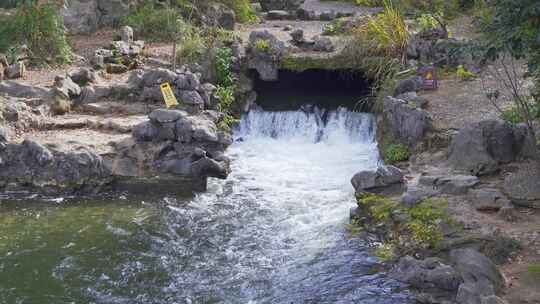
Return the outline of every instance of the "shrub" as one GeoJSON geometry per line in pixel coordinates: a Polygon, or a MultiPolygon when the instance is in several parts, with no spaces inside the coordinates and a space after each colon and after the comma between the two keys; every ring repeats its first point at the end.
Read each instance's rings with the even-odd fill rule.
{"type": "Polygon", "coordinates": [[[411,240],[416,243],[416,246],[423,248],[429,248],[427,247],[436,248],[440,242],[444,238],[439,224],[444,221],[448,221],[446,210],[447,206],[446,201],[442,200],[427,199],[412,208],[408,209],[407,212],[410,216],[410,220],[406,225],[411,233],[411,240]]]}
{"type": "Polygon", "coordinates": [[[231,72],[231,66],[233,62],[232,51],[230,48],[221,48],[217,49],[216,54],[215,63],[216,67],[216,71],[217,83],[222,86],[227,87],[231,87],[234,83],[234,78],[231,72]]]}
{"type": "Polygon", "coordinates": [[[37,62],[58,63],[66,63],[70,61],[72,57],[72,51],[66,39],[62,15],[58,12],[58,8],[53,2],[40,4],[32,1],[26,1],[19,5],[14,16],[6,17],[0,20],[0,51],[4,52],[10,49],[15,49],[22,44],[28,46],[29,55],[32,60],[37,62]]]}
{"type": "Polygon", "coordinates": [[[125,17],[123,19],[121,23],[132,27],[137,36],[149,41],[159,41],[170,42],[175,39],[177,34],[190,29],[184,28],[188,25],[181,21],[182,17],[179,12],[172,8],[156,8],[152,2],[145,2],[144,4],[138,7],[132,13],[125,17]]]}
{"type": "Polygon", "coordinates": [[[384,243],[382,244],[376,248],[375,252],[375,256],[376,256],[382,261],[389,261],[395,259],[396,256],[395,251],[395,245],[391,243],[384,243]]]}
{"type": "Polygon", "coordinates": [[[406,146],[402,144],[390,144],[384,153],[384,160],[389,164],[393,164],[404,161],[408,160],[410,156],[410,152],[407,146],[406,146]]]}
{"type": "Polygon", "coordinates": [[[270,50],[270,43],[268,40],[262,39],[258,39],[260,40],[255,41],[253,47],[258,50],[262,52],[269,52],[270,50]]]}
{"type": "Polygon", "coordinates": [[[230,7],[235,12],[236,18],[238,22],[253,22],[257,21],[257,17],[253,9],[249,0],[225,0],[224,3],[230,7]]]}
{"type": "Polygon", "coordinates": [[[460,65],[457,67],[456,74],[458,78],[459,79],[463,81],[470,80],[476,77],[477,76],[476,74],[465,69],[463,65],[460,65]]]}
{"type": "Polygon", "coordinates": [[[504,110],[500,113],[500,118],[506,122],[512,125],[515,125],[524,122],[525,120],[516,107],[514,107],[504,110]]]}
{"type": "Polygon", "coordinates": [[[406,50],[410,36],[408,30],[407,26],[399,9],[393,5],[390,0],[384,0],[384,11],[376,16],[370,18],[367,23],[359,27],[358,32],[367,45],[382,55],[397,58],[404,62],[406,58],[406,50]]]}

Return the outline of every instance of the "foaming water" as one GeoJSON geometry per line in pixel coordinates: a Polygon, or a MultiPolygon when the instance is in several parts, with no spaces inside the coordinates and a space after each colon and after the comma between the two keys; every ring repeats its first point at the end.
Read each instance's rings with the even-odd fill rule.
{"type": "Polygon", "coordinates": [[[0,293],[0,302],[15,303],[140,303],[173,304],[214,303],[353,303],[404,304],[413,302],[402,285],[386,277],[384,273],[372,273],[377,260],[369,254],[360,239],[350,237],[346,228],[350,208],[354,206],[353,190],[348,180],[358,170],[375,168],[379,160],[374,137],[374,123],[372,115],[350,112],[342,108],[329,113],[315,109],[309,112],[272,112],[254,111],[245,116],[235,134],[236,141],[229,149],[233,170],[227,181],[211,180],[209,192],[190,198],[159,198],[147,203],[123,202],[120,206],[81,204],[69,207],[57,206],[46,209],[9,211],[0,222],[0,228],[8,232],[6,241],[0,242],[0,293]]]}

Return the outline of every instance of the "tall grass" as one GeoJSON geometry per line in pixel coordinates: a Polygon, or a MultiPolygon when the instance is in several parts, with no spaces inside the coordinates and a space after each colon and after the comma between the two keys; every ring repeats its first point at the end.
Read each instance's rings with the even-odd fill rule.
{"type": "Polygon", "coordinates": [[[384,11],[376,16],[370,18],[367,23],[363,24],[357,29],[357,33],[364,42],[378,54],[399,59],[404,63],[406,59],[406,50],[410,36],[407,26],[401,13],[398,7],[393,4],[390,0],[383,0],[384,11]]]}

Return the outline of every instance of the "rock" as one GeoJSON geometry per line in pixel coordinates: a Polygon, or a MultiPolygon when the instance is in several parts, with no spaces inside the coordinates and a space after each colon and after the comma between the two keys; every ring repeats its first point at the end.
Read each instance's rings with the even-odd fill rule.
{"type": "Polygon", "coordinates": [[[260,0],[259,2],[261,6],[264,11],[277,10],[283,10],[294,11],[300,8],[301,4],[306,0],[260,0]]]}
{"type": "Polygon", "coordinates": [[[205,102],[197,91],[179,91],[179,100],[182,104],[188,113],[195,115],[200,113],[203,111],[205,102]]]}
{"type": "Polygon", "coordinates": [[[443,194],[462,195],[467,193],[469,189],[473,187],[479,183],[479,179],[475,176],[457,175],[444,176],[436,175],[424,175],[419,178],[419,183],[424,186],[431,187],[435,190],[443,194]]]}
{"type": "Polygon", "coordinates": [[[76,102],[80,105],[83,104],[90,104],[95,103],[112,95],[113,91],[112,87],[108,86],[100,85],[95,85],[93,86],[86,86],[81,89],[81,93],[79,97],[76,102]]]}
{"type": "Polygon", "coordinates": [[[492,296],[485,296],[481,297],[481,301],[480,304],[508,304],[506,301],[494,295],[490,295],[492,296]]]}
{"type": "Polygon", "coordinates": [[[327,37],[324,37],[318,36],[314,38],[314,44],[313,49],[314,51],[327,52],[332,52],[336,49],[335,48],[331,39],[327,37]]]}
{"type": "Polygon", "coordinates": [[[9,133],[7,128],[6,127],[0,126],[0,143],[4,143],[9,141],[9,133]]]}
{"type": "Polygon", "coordinates": [[[138,141],[151,141],[156,139],[158,135],[158,128],[155,124],[150,121],[149,121],[136,125],[132,132],[133,139],[134,138],[138,141]]]}
{"type": "Polygon", "coordinates": [[[122,64],[115,64],[109,63],[108,65],[107,63],[106,69],[107,73],[114,74],[121,74],[126,73],[129,69],[128,67],[122,64]]]}
{"type": "Polygon", "coordinates": [[[56,76],[54,82],[54,89],[56,93],[56,95],[62,97],[60,98],[69,99],[73,99],[78,97],[81,93],[81,88],[76,83],[71,80],[71,78],[63,76],[56,76]]]}
{"type": "Polygon", "coordinates": [[[480,122],[470,124],[461,129],[457,135],[452,139],[448,154],[448,162],[454,168],[477,176],[490,174],[498,170],[498,165],[524,158],[531,158],[534,154],[534,150],[529,143],[532,139],[522,125],[514,127],[503,122],[495,120],[485,120],[480,122]]]}
{"type": "Polygon", "coordinates": [[[177,110],[158,109],[153,111],[149,114],[149,119],[154,122],[160,124],[162,124],[170,122],[175,122],[180,119],[182,118],[183,119],[187,117],[187,113],[183,111],[177,110]]]}
{"type": "Polygon", "coordinates": [[[432,124],[430,116],[426,111],[412,107],[403,101],[392,97],[387,97],[384,101],[384,107],[381,121],[378,126],[378,138],[391,138],[410,147],[413,147],[423,140],[426,133],[432,128],[432,124]]]}
{"type": "Polygon", "coordinates": [[[497,217],[504,220],[508,222],[517,222],[520,218],[520,216],[518,212],[515,207],[511,204],[501,207],[500,209],[497,213],[497,217]]]}
{"type": "Polygon", "coordinates": [[[144,87],[160,86],[163,83],[167,82],[171,84],[175,82],[177,78],[177,74],[170,70],[161,68],[149,70],[142,75],[142,81],[141,85],[144,87]]]}
{"type": "Polygon", "coordinates": [[[403,185],[403,180],[404,176],[400,169],[393,166],[382,166],[376,169],[378,170],[363,171],[356,173],[351,180],[351,183],[357,193],[368,192],[384,192],[388,191],[395,192],[397,187],[400,190],[403,185]]]}
{"type": "Polygon", "coordinates": [[[134,33],[133,28],[132,28],[129,26],[124,26],[120,29],[120,33],[121,39],[122,41],[129,44],[133,43],[134,39],[134,33]]]}
{"type": "Polygon", "coordinates": [[[32,86],[14,81],[4,81],[0,83],[0,92],[8,95],[13,97],[24,98],[29,98],[44,99],[52,97],[52,93],[50,89],[45,88],[37,86],[32,86]]]}
{"type": "Polygon", "coordinates": [[[190,72],[189,72],[182,74],[178,75],[174,82],[174,83],[179,90],[189,90],[193,91],[198,89],[200,85],[200,81],[198,76],[197,75],[190,72]]]}
{"type": "Polygon", "coordinates": [[[9,63],[6,55],[1,53],[0,54],[0,70],[4,70],[3,69],[8,67],[9,65],[9,63]]]}
{"type": "Polygon", "coordinates": [[[396,95],[396,99],[400,99],[406,101],[408,105],[409,105],[415,108],[425,109],[429,106],[429,101],[425,98],[417,95],[417,93],[413,91],[414,92],[409,92],[401,94],[397,96],[396,95]]]}
{"type": "Polygon", "coordinates": [[[105,168],[101,157],[82,146],[74,150],[66,150],[61,152],[52,150],[31,139],[26,139],[22,144],[6,144],[5,148],[0,151],[0,157],[3,161],[0,165],[0,185],[12,185],[24,189],[30,188],[34,191],[45,191],[49,189],[54,189],[58,192],[70,192],[96,189],[111,182],[110,172],[105,168]]]}
{"type": "Polygon", "coordinates": [[[261,79],[265,81],[269,81],[276,80],[278,77],[279,64],[286,50],[284,42],[280,41],[273,35],[266,30],[262,31],[252,31],[249,38],[249,45],[247,49],[247,53],[248,67],[257,70],[258,73],[261,79]]]}
{"type": "Polygon", "coordinates": [[[193,163],[191,167],[191,173],[196,177],[214,177],[224,179],[227,177],[230,172],[230,169],[222,164],[210,158],[205,157],[193,163]]]}
{"type": "Polygon", "coordinates": [[[290,33],[290,35],[292,38],[294,42],[296,42],[300,43],[304,41],[304,33],[302,29],[296,29],[290,33]]]}
{"type": "Polygon", "coordinates": [[[503,184],[504,191],[512,201],[514,203],[521,206],[540,209],[540,164],[537,162],[530,162],[526,163],[520,164],[517,171],[507,174],[504,180],[504,186],[503,184]]]}
{"type": "Polygon", "coordinates": [[[391,277],[411,285],[414,288],[423,291],[435,291],[439,290],[445,292],[455,292],[462,281],[460,274],[450,266],[443,264],[438,258],[429,258],[425,260],[418,260],[410,256],[406,256],[401,258],[390,274],[391,277]]]}
{"type": "Polygon", "coordinates": [[[286,11],[282,10],[272,10],[267,12],[266,18],[269,20],[290,20],[294,19],[294,15],[293,15],[286,11]]]}
{"type": "Polygon", "coordinates": [[[468,194],[469,199],[472,203],[476,210],[485,211],[497,211],[506,206],[510,205],[511,203],[506,196],[496,189],[486,188],[480,189],[469,189],[468,194]]]}
{"type": "Polygon", "coordinates": [[[67,29],[74,34],[87,34],[92,33],[97,30],[99,22],[100,14],[98,10],[98,1],[71,0],[66,2],[62,10],[63,19],[67,29]]]}
{"type": "Polygon", "coordinates": [[[8,66],[5,70],[5,74],[6,78],[11,79],[13,79],[25,77],[26,73],[26,68],[24,62],[20,61],[8,66]]]}
{"type": "Polygon", "coordinates": [[[210,26],[218,27],[229,30],[234,30],[236,19],[235,12],[225,5],[220,3],[213,3],[206,8],[206,15],[209,22],[208,22],[210,26]]]}
{"type": "Polygon", "coordinates": [[[465,284],[474,284],[474,286],[469,285],[468,287],[482,287],[478,290],[473,289],[474,293],[488,296],[498,292],[504,287],[505,282],[502,275],[495,264],[488,257],[473,249],[468,248],[466,249],[455,249],[450,251],[450,260],[456,265],[456,269],[460,272],[465,284]]]}
{"type": "Polygon", "coordinates": [[[81,67],[74,70],[68,73],[68,77],[74,82],[80,86],[84,86],[90,83],[92,83],[96,82],[97,78],[97,76],[94,70],[90,68],[81,67]]]}
{"type": "Polygon", "coordinates": [[[423,87],[423,81],[422,77],[418,76],[412,76],[408,78],[399,82],[398,83],[394,92],[394,96],[397,96],[405,93],[412,92],[416,92],[420,91],[423,87]]]}
{"type": "Polygon", "coordinates": [[[401,200],[402,204],[409,208],[413,207],[424,200],[431,197],[436,195],[437,193],[436,191],[412,186],[414,187],[408,187],[406,191],[402,196],[401,200]]]}

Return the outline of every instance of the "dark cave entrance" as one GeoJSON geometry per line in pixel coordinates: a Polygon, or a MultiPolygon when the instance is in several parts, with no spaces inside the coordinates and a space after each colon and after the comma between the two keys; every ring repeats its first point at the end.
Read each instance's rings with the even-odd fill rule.
{"type": "MultiPolygon", "coordinates": [[[[311,69],[302,72],[298,72],[287,70],[279,70],[279,79],[276,81],[263,81],[255,74],[255,90],[258,96],[256,103],[265,110],[274,111],[296,110],[305,104],[312,104],[328,110],[336,109],[338,107],[346,107],[350,109],[355,109],[355,105],[370,93],[371,86],[370,82],[363,73],[351,70],[333,70],[311,69]]],[[[362,110],[357,107],[356,110],[362,110]]]]}

